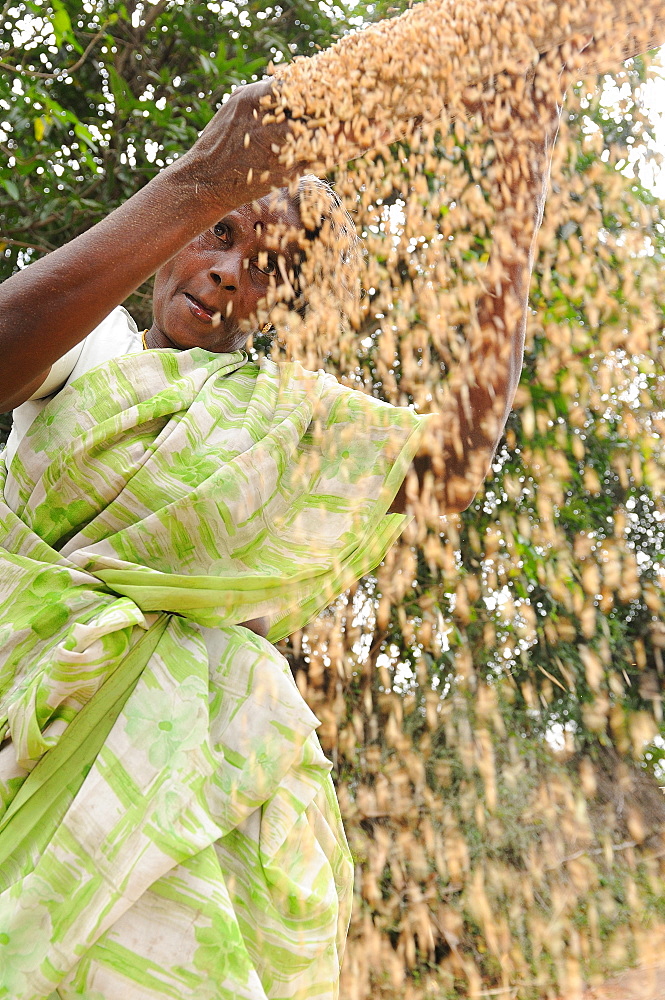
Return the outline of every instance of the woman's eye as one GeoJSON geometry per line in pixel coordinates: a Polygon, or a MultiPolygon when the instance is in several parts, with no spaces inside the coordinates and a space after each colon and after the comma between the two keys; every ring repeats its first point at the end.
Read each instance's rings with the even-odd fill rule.
{"type": "Polygon", "coordinates": [[[213,228],[213,232],[216,237],[225,243],[229,242],[230,238],[230,232],[229,228],[227,224],[223,222],[218,222],[213,228]]]}
{"type": "Polygon", "coordinates": [[[259,270],[263,273],[270,276],[277,274],[277,263],[269,256],[267,252],[260,252],[256,262],[259,270]]]}

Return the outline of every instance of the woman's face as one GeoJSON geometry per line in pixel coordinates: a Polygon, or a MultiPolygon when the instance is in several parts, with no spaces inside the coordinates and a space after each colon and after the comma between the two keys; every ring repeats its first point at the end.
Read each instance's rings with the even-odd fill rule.
{"type": "Polygon", "coordinates": [[[150,348],[171,347],[185,350],[197,346],[216,353],[232,352],[242,347],[251,331],[257,329],[257,309],[271,286],[283,282],[283,268],[287,275],[294,270],[301,254],[298,236],[301,226],[298,208],[284,191],[236,209],[190,243],[156,272],[153,297],[153,324],[145,339],[150,348]],[[291,235],[285,247],[277,249],[275,243],[276,226],[278,231],[291,230],[291,235]]]}

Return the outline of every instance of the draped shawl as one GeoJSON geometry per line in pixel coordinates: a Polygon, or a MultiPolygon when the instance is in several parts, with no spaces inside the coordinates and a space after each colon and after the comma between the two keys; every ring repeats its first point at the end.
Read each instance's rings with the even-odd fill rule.
{"type": "Polygon", "coordinates": [[[386,513],[418,447],[425,421],[407,408],[393,408],[296,364],[249,364],[241,352],[219,356],[197,349],[185,352],[162,350],[118,358],[82,376],[51,400],[24,438],[8,470],[0,469],[0,999],[37,1000],[50,996],[113,1000],[334,997],[350,908],[351,866],[326,759],[313,732],[319,723],[301,698],[286,662],[271,644],[239,624],[268,615],[273,642],[303,626],[335,597],[378,563],[403,526],[404,517],[386,513]]]}

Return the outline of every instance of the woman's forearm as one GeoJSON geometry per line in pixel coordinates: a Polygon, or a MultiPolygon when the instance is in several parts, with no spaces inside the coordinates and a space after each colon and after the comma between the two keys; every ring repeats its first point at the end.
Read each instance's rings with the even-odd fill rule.
{"type": "Polygon", "coordinates": [[[198,233],[216,221],[216,206],[194,205],[194,194],[186,177],[179,173],[176,165],[161,174],[109,216],[71,242],[25,268],[0,285],[0,409],[8,409],[26,386],[84,337],[118,304],[130,294],[164,262],[198,233]]]}
{"type": "MultiPolygon", "coordinates": [[[[423,444],[423,450],[414,460],[413,465],[421,490],[434,491],[440,513],[459,513],[469,506],[487,475],[514,399],[522,367],[529,285],[536,233],[528,254],[517,254],[514,243],[510,255],[495,249],[493,265],[499,273],[494,286],[480,296],[476,307],[475,330],[470,339],[479,345],[470,352],[467,362],[452,369],[448,374],[439,413],[438,429],[423,444]]],[[[405,512],[410,487],[405,482],[390,508],[392,512],[405,512]]]]}
{"type": "Polygon", "coordinates": [[[458,512],[468,507],[487,475],[514,399],[522,367],[531,261],[512,261],[504,265],[504,274],[493,291],[484,294],[478,302],[476,335],[481,345],[471,353],[468,364],[451,378],[447,402],[441,414],[441,433],[438,443],[442,475],[438,476],[442,505],[447,512],[458,512]]]}
{"type": "MultiPolygon", "coordinates": [[[[433,469],[441,511],[458,512],[469,506],[487,474],[511,409],[521,374],[527,317],[529,288],[538,232],[542,218],[556,125],[555,121],[541,144],[532,146],[528,172],[516,186],[522,199],[523,211],[515,211],[514,202],[498,203],[497,219],[493,231],[493,250],[484,282],[485,288],[476,300],[476,315],[469,324],[469,353],[466,362],[449,372],[441,412],[440,432],[430,446],[430,454],[416,466],[420,479],[427,468],[433,469]]],[[[524,172],[525,158],[521,157],[521,168],[524,172]]]]}
{"type": "Polygon", "coordinates": [[[0,286],[0,410],[6,410],[29,396],[31,388],[37,388],[51,364],[84,338],[104,317],[186,244],[233,209],[263,195],[286,179],[274,153],[287,126],[261,126],[261,99],[270,94],[269,83],[243,88],[217,113],[193,148],[98,224],[69,243],[15,274],[0,286]]]}

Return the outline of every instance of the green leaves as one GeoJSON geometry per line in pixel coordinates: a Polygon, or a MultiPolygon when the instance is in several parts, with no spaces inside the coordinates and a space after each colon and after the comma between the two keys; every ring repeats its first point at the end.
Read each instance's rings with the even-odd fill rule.
{"type": "Polygon", "coordinates": [[[2,185],[12,199],[17,202],[19,201],[20,197],[19,191],[17,185],[13,181],[6,177],[1,179],[2,185]]]}
{"type": "Polygon", "coordinates": [[[73,42],[75,48],[80,51],[80,47],[73,34],[71,21],[68,13],[63,3],[59,0],[52,0],[53,12],[50,19],[56,41],[56,44],[59,48],[65,41],[71,44],[73,42]]]}

